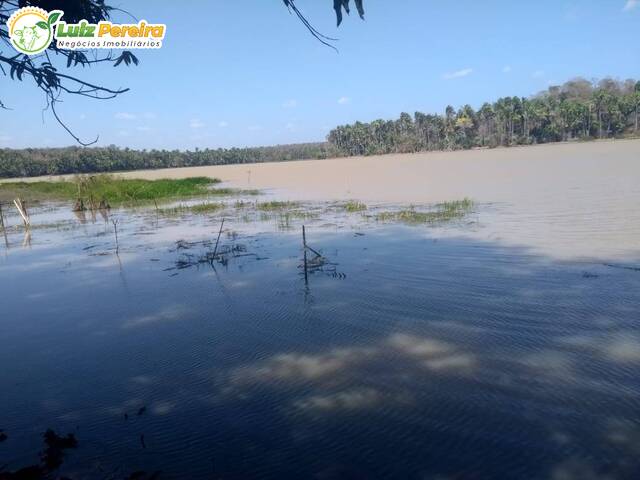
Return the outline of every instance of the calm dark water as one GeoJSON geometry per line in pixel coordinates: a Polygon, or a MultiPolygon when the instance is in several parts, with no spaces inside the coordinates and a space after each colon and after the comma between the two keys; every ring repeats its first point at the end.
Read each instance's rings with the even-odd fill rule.
{"type": "Polygon", "coordinates": [[[120,259],[113,254],[110,230],[99,222],[69,230],[35,230],[29,248],[14,234],[12,249],[0,251],[0,427],[9,437],[0,444],[0,465],[11,471],[37,461],[45,428],[76,435],[80,446],[67,454],[59,473],[74,478],[124,478],[135,470],[162,471],[160,478],[244,478],[569,479],[640,479],[640,271],[604,265],[606,259],[583,263],[553,261],[520,249],[454,238],[433,239],[427,229],[389,225],[357,230],[316,225],[309,230],[310,243],[336,265],[310,275],[307,286],[301,273],[299,230],[254,232],[230,222],[221,244],[238,247],[226,264],[175,269],[176,261],[205,253],[205,244],[176,250],[176,240],[211,240],[216,224],[196,220],[164,222],[157,228],[143,215],[122,219],[120,259]]]}

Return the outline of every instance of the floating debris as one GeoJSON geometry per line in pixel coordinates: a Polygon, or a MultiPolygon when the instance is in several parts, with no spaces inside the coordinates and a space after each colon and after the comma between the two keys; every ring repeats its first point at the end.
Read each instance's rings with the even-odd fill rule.
{"type": "Polygon", "coordinates": [[[334,278],[342,279],[346,278],[346,274],[337,271],[337,263],[331,262],[319,252],[308,245],[306,238],[306,230],[304,225],[302,226],[303,244],[303,263],[297,267],[303,269],[305,283],[308,283],[308,274],[319,272],[325,273],[334,278]],[[310,260],[308,257],[308,252],[310,252],[314,255],[310,260]]]}
{"type": "Polygon", "coordinates": [[[263,259],[254,253],[248,253],[246,245],[242,244],[225,245],[219,246],[219,240],[213,242],[208,240],[195,242],[191,242],[183,240],[176,241],[176,247],[170,252],[179,252],[180,254],[173,267],[165,268],[164,271],[180,270],[198,266],[204,264],[209,264],[212,268],[216,261],[225,267],[228,263],[229,258],[247,257],[251,256],[257,259],[263,259]],[[204,253],[195,254],[186,252],[196,248],[205,249],[204,253]]]}

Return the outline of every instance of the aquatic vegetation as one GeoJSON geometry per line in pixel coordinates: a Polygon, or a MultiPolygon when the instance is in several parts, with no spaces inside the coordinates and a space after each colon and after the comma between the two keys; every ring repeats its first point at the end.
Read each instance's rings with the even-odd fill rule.
{"type": "MultiPolygon", "coordinates": [[[[276,215],[276,219],[278,223],[278,228],[282,230],[287,230],[292,228],[292,224],[294,220],[298,220],[313,219],[318,217],[318,215],[310,211],[306,210],[287,210],[289,211],[280,212],[276,215]]],[[[266,221],[274,218],[268,214],[261,214],[262,221],[266,221]]]]}
{"type": "Polygon", "coordinates": [[[460,212],[466,212],[473,208],[474,203],[470,198],[465,197],[464,199],[460,200],[446,202],[436,205],[440,208],[445,212],[459,213],[460,212]]]}
{"type": "Polygon", "coordinates": [[[288,201],[270,201],[268,202],[256,203],[256,209],[263,211],[273,211],[289,209],[295,208],[300,206],[300,203],[296,202],[288,201]]]}
{"type": "Polygon", "coordinates": [[[176,216],[188,214],[198,214],[203,215],[220,211],[225,208],[225,204],[220,202],[221,203],[203,203],[192,205],[186,205],[182,204],[177,206],[158,209],[158,213],[165,216],[176,216]]]}
{"type": "Polygon", "coordinates": [[[353,200],[350,200],[342,205],[342,208],[349,213],[360,212],[367,210],[367,205],[361,202],[353,200]]]}
{"type": "Polygon", "coordinates": [[[225,207],[225,203],[203,203],[190,207],[190,211],[197,214],[203,214],[215,212],[220,210],[225,207]]]}
{"type": "Polygon", "coordinates": [[[376,220],[384,222],[393,221],[398,221],[413,224],[445,222],[462,218],[471,211],[475,203],[470,199],[466,198],[461,200],[441,203],[436,205],[435,209],[423,211],[416,210],[414,206],[408,208],[395,211],[388,211],[380,212],[375,215],[376,220]]]}

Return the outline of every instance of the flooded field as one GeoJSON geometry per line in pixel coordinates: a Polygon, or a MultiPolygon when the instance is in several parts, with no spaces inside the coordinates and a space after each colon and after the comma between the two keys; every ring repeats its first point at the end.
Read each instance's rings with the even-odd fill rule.
{"type": "Polygon", "coordinates": [[[640,140],[629,140],[546,145],[469,151],[437,152],[310,161],[223,166],[132,172],[126,175],[138,178],[181,178],[197,175],[208,175],[218,177],[232,186],[267,189],[285,199],[326,200],[355,199],[369,203],[392,203],[417,204],[457,199],[467,197],[494,207],[496,215],[487,214],[482,232],[474,232],[473,239],[531,248],[539,253],[557,258],[623,257],[636,254],[640,246],[640,140]]]}
{"type": "Polygon", "coordinates": [[[640,222],[639,141],[473,152],[210,168],[230,186],[267,189],[259,198],[226,198],[211,212],[192,209],[204,200],[74,215],[68,204],[46,203],[32,209],[33,229],[26,233],[15,214],[7,218],[10,228],[0,240],[1,321],[0,376],[0,478],[20,478],[7,472],[41,464],[56,451],[54,478],[215,478],[420,479],[523,478],[569,480],[638,478],[640,471],[640,222]],[[432,203],[471,197],[475,202],[452,215],[432,203]],[[41,435],[48,429],[76,440],[56,449],[41,435]],[[302,247],[302,225],[306,225],[307,260],[302,247]],[[516,153],[526,159],[512,165],[508,160],[516,153]],[[335,162],[346,162],[343,171],[333,170],[335,162]],[[398,173],[385,174],[395,160],[398,173]]]}

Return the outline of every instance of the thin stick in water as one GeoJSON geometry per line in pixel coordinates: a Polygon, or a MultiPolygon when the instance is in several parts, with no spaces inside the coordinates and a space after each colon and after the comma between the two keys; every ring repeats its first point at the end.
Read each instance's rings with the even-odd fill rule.
{"type": "Polygon", "coordinates": [[[321,257],[323,256],[317,251],[311,247],[307,245],[306,238],[305,226],[303,224],[303,246],[305,251],[305,253],[307,249],[314,253],[316,256],[321,257]]]}
{"type": "Polygon", "coordinates": [[[306,236],[306,232],[304,224],[302,227],[303,243],[303,250],[304,266],[304,270],[305,284],[308,284],[308,280],[307,261],[307,251],[306,236]]]}
{"type": "Polygon", "coordinates": [[[223,217],[219,231],[214,249],[213,256],[215,258],[217,251],[220,238],[223,229],[225,218],[223,217]]]}
{"type": "Polygon", "coordinates": [[[24,223],[27,228],[30,226],[30,221],[26,208],[24,204],[20,198],[14,199],[14,203],[23,220],[24,223]]]}
{"type": "Polygon", "coordinates": [[[117,228],[118,220],[116,219],[112,219],[112,223],[114,227],[115,240],[116,244],[116,253],[118,256],[119,250],[118,232],[117,228]]]}
{"type": "Polygon", "coordinates": [[[0,225],[2,228],[4,238],[5,242],[6,248],[9,249],[9,244],[7,235],[6,228],[4,221],[2,207],[0,202],[0,225]]]}

